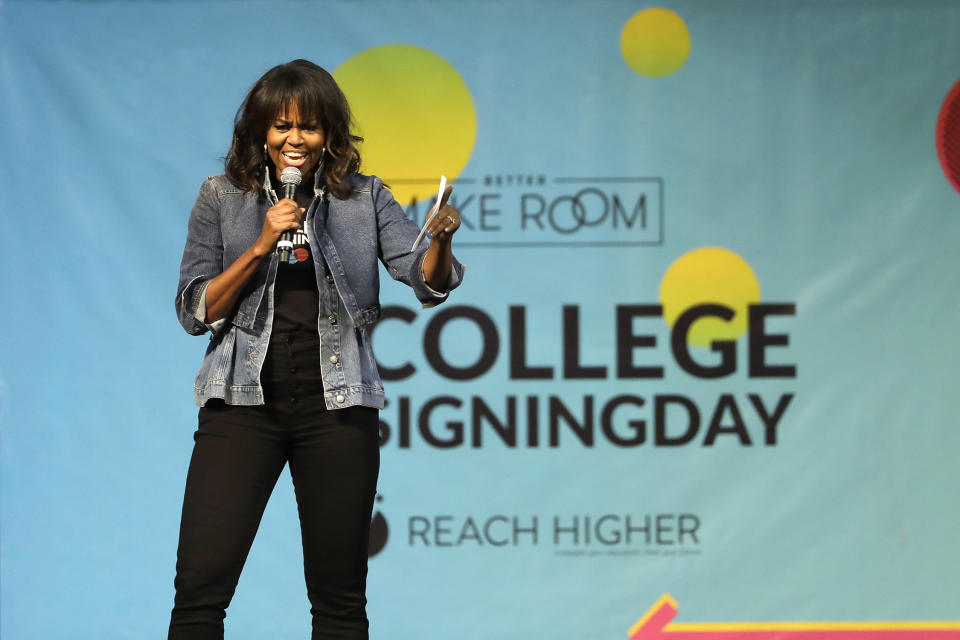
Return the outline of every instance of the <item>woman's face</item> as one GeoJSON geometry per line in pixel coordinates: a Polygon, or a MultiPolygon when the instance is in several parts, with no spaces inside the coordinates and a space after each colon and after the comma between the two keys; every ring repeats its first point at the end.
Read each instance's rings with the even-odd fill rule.
{"type": "Polygon", "coordinates": [[[302,121],[297,105],[289,105],[271,122],[266,135],[266,142],[268,154],[276,168],[277,179],[285,167],[297,167],[304,176],[311,175],[320,161],[324,149],[325,135],[319,123],[315,120],[302,121]]]}

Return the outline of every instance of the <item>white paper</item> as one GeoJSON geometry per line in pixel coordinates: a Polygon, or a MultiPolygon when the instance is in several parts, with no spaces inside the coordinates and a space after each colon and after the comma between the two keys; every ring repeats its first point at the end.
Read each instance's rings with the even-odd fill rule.
{"type": "Polygon", "coordinates": [[[410,250],[412,252],[417,249],[425,236],[427,232],[427,224],[438,210],[446,185],[446,177],[442,174],[440,181],[437,198],[435,203],[427,215],[423,226],[418,236],[414,242],[410,250]]]}

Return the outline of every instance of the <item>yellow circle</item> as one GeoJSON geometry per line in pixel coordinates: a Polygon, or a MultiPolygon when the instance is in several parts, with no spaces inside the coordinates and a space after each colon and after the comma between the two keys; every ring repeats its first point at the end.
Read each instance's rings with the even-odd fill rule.
{"type": "Polygon", "coordinates": [[[440,177],[445,174],[451,182],[462,172],[472,153],[476,137],[476,116],[473,101],[467,85],[454,67],[444,59],[431,51],[413,45],[391,44],[371,48],[354,55],[339,66],[333,75],[348,99],[359,133],[364,139],[361,151],[364,172],[380,176],[390,187],[398,201],[406,206],[411,200],[435,200],[440,177]]]}
{"type": "Polygon", "coordinates": [[[736,340],[746,332],[748,325],[748,304],[760,302],[760,287],[752,268],[742,257],[730,250],[718,247],[702,247],[689,252],[679,257],[666,271],[661,282],[659,296],[663,309],[664,322],[672,329],[678,317],[692,306],[709,303],[725,305],[734,311],[733,319],[728,322],[722,319],[707,316],[694,322],[688,336],[688,344],[709,348],[714,340],[736,340]]]}
{"type": "Polygon", "coordinates": [[[624,25],[620,39],[620,47],[623,58],[636,72],[649,77],[661,77],[674,73],[685,63],[690,51],[691,44],[689,31],[683,19],[671,10],[660,8],[648,8],[635,13],[624,25]]]}

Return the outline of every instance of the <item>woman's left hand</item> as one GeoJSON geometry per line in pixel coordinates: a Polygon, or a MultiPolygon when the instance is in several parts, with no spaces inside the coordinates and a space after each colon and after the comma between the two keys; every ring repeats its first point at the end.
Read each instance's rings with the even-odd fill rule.
{"type": "Polygon", "coordinates": [[[449,243],[453,235],[460,227],[461,221],[459,212],[451,205],[447,204],[453,189],[453,185],[448,185],[445,190],[441,198],[440,205],[437,211],[430,219],[427,225],[427,231],[432,240],[442,243],[449,243]]]}

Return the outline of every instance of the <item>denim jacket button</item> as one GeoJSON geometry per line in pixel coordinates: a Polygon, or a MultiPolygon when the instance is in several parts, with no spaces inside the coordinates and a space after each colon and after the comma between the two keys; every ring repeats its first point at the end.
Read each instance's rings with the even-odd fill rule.
{"type": "Polygon", "coordinates": [[[338,356],[336,355],[332,355],[329,359],[330,362],[334,364],[337,364],[339,360],[338,356]]]}
{"type": "Polygon", "coordinates": [[[336,395],[336,400],[338,403],[342,403],[345,401],[345,397],[342,395],[338,395],[337,397],[336,395]]]}
{"type": "Polygon", "coordinates": [[[328,322],[332,325],[338,324],[337,323],[337,319],[335,315],[332,315],[328,316],[328,322]]]}

